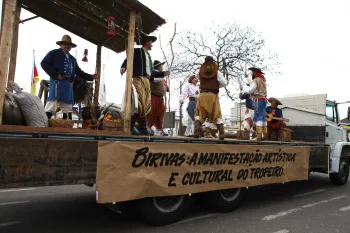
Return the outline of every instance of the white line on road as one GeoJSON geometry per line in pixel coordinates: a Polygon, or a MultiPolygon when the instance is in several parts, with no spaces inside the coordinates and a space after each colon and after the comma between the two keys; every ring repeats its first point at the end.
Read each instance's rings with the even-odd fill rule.
{"type": "Polygon", "coordinates": [[[307,196],[313,194],[323,192],[327,190],[325,189],[318,189],[320,190],[315,190],[310,192],[299,194],[292,196],[294,198],[305,196],[307,196]]]}
{"type": "Polygon", "coordinates": [[[341,195],[343,196],[338,196],[330,199],[321,201],[306,205],[296,208],[295,208],[282,212],[272,215],[265,216],[262,220],[271,220],[275,219],[279,217],[282,217],[286,215],[290,214],[294,212],[300,211],[304,209],[312,207],[320,204],[324,204],[330,202],[330,201],[339,200],[339,199],[347,197],[346,195],[341,195]]]}
{"type": "Polygon", "coordinates": [[[350,210],[350,206],[348,206],[346,207],[341,208],[338,210],[342,211],[345,211],[350,210]]]}
{"type": "Polygon", "coordinates": [[[190,222],[204,219],[220,215],[220,214],[213,213],[213,214],[202,215],[200,216],[189,218],[183,220],[175,223],[171,225],[176,225],[190,222]]]}
{"type": "Polygon", "coordinates": [[[15,202],[12,202],[0,203],[0,206],[6,205],[19,204],[29,203],[31,201],[19,201],[15,202]]]}
{"type": "Polygon", "coordinates": [[[23,189],[12,189],[4,190],[0,190],[0,193],[10,192],[14,192],[23,191],[35,190],[37,188],[27,188],[23,189]]]}
{"type": "Polygon", "coordinates": [[[281,230],[273,233],[288,233],[289,231],[285,229],[281,230]]]}
{"type": "Polygon", "coordinates": [[[21,224],[23,222],[19,221],[11,221],[13,222],[0,223],[0,227],[5,227],[17,224],[21,224]]]}

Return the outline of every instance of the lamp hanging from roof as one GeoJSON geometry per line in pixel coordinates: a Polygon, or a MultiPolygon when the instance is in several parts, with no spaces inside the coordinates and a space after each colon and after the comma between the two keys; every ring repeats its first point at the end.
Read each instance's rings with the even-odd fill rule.
{"type": "Polygon", "coordinates": [[[88,49],[86,49],[85,48],[83,57],[82,61],[84,62],[88,62],[88,57],[87,59],[88,53],[88,49]]]}
{"type": "Polygon", "coordinates": [[[114,37],[116,34],[116,28],[115,17],[113,16],[109,16],[108,21],[108,28],[107,37],[114,37]]]}

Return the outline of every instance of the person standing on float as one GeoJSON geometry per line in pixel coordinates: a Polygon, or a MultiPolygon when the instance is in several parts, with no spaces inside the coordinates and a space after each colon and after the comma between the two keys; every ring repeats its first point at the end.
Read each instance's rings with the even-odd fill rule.
{"type": "Polygon", "coordinates": [[[246,107],[254,110],[254,116],[253,120],[256,125],[256,141],[263,141],[263,134],[266,138],[268,133],[267,124],[266,113],[267,99],[266,80],[263,73],[260,68],[252,67],[248,69],[252,72],[252,82],[247,90],[241,93],[240,94],[240,99],[246,100],[246,107]]]}

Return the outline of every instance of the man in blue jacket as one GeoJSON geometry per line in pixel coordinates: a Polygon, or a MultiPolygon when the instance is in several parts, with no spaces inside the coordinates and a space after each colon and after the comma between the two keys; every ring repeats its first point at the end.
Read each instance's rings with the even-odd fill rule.
{"type": "Polygon", "coordinates": [[[86,73],[80,69],[75,58],[69,53],[71,49],[77,47],[72,41],[70,36],[64,35],[61,41],[55,43],[60,46],[60,48],[50,51],[44,58],[41,63],[43,69],[50,77],[50,87],[48,99],[45,108],[46,113],[49,119],[51,118],[55,110],[54,100],[58,100],[58,105],[63,112],[63,119],[72,119],[72,114],[74,102],[73,93],[73,87],[72,83],[76,75],[86,80],[91,81],[96,78],[96,74],[92,75],[86,73]]]}

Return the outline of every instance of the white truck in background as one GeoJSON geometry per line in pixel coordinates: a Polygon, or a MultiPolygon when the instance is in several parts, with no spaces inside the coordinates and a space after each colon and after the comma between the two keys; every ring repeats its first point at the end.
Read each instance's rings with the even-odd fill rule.
{"type": "Polygon", "coordinates": [[[340,103],[333,101],[327,100],[327,94],[321,94],[317,95],[306,95],[283,98],[279,98],[283,105],[278,107],[282,109],[284,117],[289,119],[288,126],[292,131],[292,141],[301,141],[329,144],[329,169],[321,165],[311,171],[326,173],[329,171],[331,181],[334,183],[345,183],[349,174],[350,146],[346,131],[342,127],[338,108],[340,103]],[[343,174],[343,178],[334,174],[338,173],[343,174]]]}

